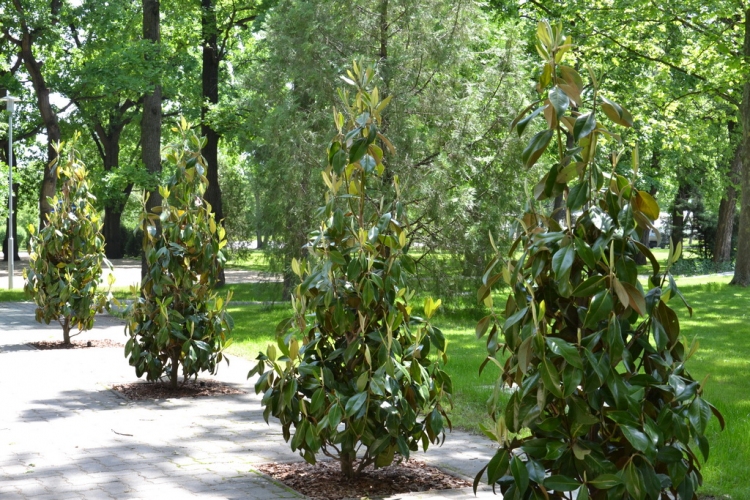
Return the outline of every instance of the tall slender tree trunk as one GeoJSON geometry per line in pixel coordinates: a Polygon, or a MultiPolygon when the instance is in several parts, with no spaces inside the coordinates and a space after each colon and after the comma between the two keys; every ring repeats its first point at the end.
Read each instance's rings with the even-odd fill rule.
{"type": "MultiPolygon", "coordinates": [[[[740,111],[743,130],[742,141],[743,146],[742,185],[741,204],[738,237],[737,255],[734,274],[731,284],[745,286],[750,285],[750,159],[749,155],[750,151],[750,80],[746,80],[743,89],[742,101],[740,111]]],[[[745,33],[744,34],[743,54],[746,64],[750,57],[750,9],[747,9],[744,14],[745,33]]]]}
{"type": "Polygon", "coordinates": [[[715,263],[727,262],[731,259],[732,239],[738,194],[736,186],[740,184],[742,172],[743,153],[742,140],[737,144],[731,164],[726,194],[720,203],[718,217],[717,231],[715,245],[713,251],[713,259],[715,263]]]}
{"type": "MultiPolygon", "coordinates": [[[[8,261],[9,257],[9,253],[8,248],[9,244],[8,237],[12,234],[14,241],[14,261],[20,260],[19,252],[19,242],[17,230],[18,222],[17,214],[18,194],[19,184],[14,182],[11,190],[13,198],[11,206],[13,215],[13,224],[11,228],[6,220],[6,233],[2,243],[3,261],[8,261]]],[[[7,156],[8,148],[8,141],[6,137],[6,140],[0,141],[0,156],[7,165],[9,160],[7,156]]],[[[7,90],[0,90],[0,97],[7,97],[7,90]]],[[[14,154],[12,167],[17,166],[17,159],[14,154]]],[[[0,72],[0,77],[4,76],[9,73],[4,72],[0,72]]]]}
{"type": "Polygon", "coordinates": [[[50,100],[50,91],[41,70],[42,65],[34,56],[32,44],[32,34],[25,31],[22,38],[21,52],[25,67],[30,77],[37,99],[37,103],[47,135],[47,162],[44,164],[39,206],[40,210],[40,228],[48,222],[46,216],[50,213],[52,208],[47,201],[48,197],[55,197],[57,178],[49,164],[58,156],[53,147],[61,140],[61,134],[57,115],[52,106],[50,100]]]}
{"type": "Polygon", "coordinates": [[[683,212],[684,212],[684,208],[689,196],[689,186],[681,181],[675,198],[671,214],[672,224],[671,239],[674,245],[676,245],[684,240],[684,232],[685,220],[683,212]]]}
{"type": "MultiPolygon", "coordinates": [[[[208,185],[204,196],[207,202],[212,206],[217,222],[222,224],[224,219],[221,192],[218,175],[218,146],[220,135],[209,123],[207,117],[211,105],[216,105],[219,101],[219,66],[221,58],[218,43],[218,30],[214,0],[201,0],[201,12],[203,47],[202,52],[202,86],[201,133],[206,139],[206,146],[201,150],[207,165],[206,176],[208,180],[208,185]]],[[[225,274],[222,268],[216,281],[220,285],[225,284],[225,274]]]]}
{"type": "MultiPolygon", "coordinates": [[[[142,160],[148,172],[157,176],[161,171],[161,146],[162,96],[160,84],[157,80],[154,84],[153,92],[144,95],[141,128],[142,160]]],[[[160,43],[160,21],[159,17],[160,7],[159,0],[142,0],[143,12],[143,39],[151,42],[158,47],[160,43]]],[[[149,197],[146,203],[146,208],[149,212],[155,207],[161,205],[161,196],[157,188],[147,193],[149,197]]],[[[142,261],[142,278],[147,272],[147,263],[143,254],[142,261]]]]}
{"type": "MultiPolygon", "coordinates": [[[[120,226],[125,203],[119,200],[114,200],[107,203],[104,208],[103,235],[106,243],[105,253],[108,259],[121,259],[124,255],[124,243],[120,226]]],[[[101,126],[96,127],[100,142],[103,144],[103,163],[104,169],[107,173],[119,167],[120,143],[121,131],[125,125],[119,124],[111,124],[108,132],[101,126]]],[[[129,183],[124,192],[126,200],[129,196],[133,186],[129,183]]]]}

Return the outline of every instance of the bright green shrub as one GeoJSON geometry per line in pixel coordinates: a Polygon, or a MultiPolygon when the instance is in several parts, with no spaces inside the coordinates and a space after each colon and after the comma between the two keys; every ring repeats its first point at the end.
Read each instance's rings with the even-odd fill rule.
{"type": "MultiPolygon", "coordinates": [[[[65,148],[65,156],[61,158],[64,146],[62,142],[55,148],[58,155],[53,166],[57,176],[62,182],[59,195],[48,199],[53,210],[47,217],[47,224],[37,233],[33,225],[29,225],[29,267],[24,273],[26,294],[33,298],[37,306],[35,313],[36,320],[48,324],[52,321],[57,321],[62,325],[64,344],[70,344],[72,327],[76,327],[80,333],[93,327],[95,314],[102,311],[108,303],[107,292],[101,291],[102,264],[112,267],[105,257],[101,218],[93,204],[95,198],[90,189],[87,171],[78,151],[74,147],[75,142],[65,148]]],[[[110,275],[110,287],[114,277],[110,275]]]]}
{"type": "Polygon", "coordinates": [[[319,452],[340,462],[342,474],[352,476],[371,463],[378,467],[390,465],[398,454],[405,459],[422,444],[424,450],[444,436],[445,403],[450,401],[451,379],[442,368],[447,361],[444,335],[428,321],[440,304],[427,299],[424,319],[411,314],[413,292],[407,282],[416,265],[407,252],[407,212],[398,197],[398,180],[386,176],[381,146],[392,150],[390,143],[379,131],[381,113],[390,99],[380,100],[377,87],[370,88],[374,71],[355,66],[344,81],[356,87],[355,95],[339,92],[347,114],[333,112],[338,132],[328,150],[327,168],[322,172],[327,189],[325,204],[319,211],[321,222],[307,246],[309,259],[291,264],[301,282],[292,293],[294,316],[281,323],[277,330],[277,346],[270,345],[250,374],[257,373],[256,392],[263,392],[264,418],[272,415],[281,421],[284,438],[311,464],[319,452]],[[360,462],[355,469],[358,448],[360,462]]]}
{"type": "Polygon", "coordinates": [[[155,381],[167,372],[172,386],[176,388],[180,366],[185,379],[202,371],[216,372],[218,363],[223,359],[223,350],[231,342],[227,337],[234,323],[225,308],[230,298],[220,298],[213,292],[220,270],[226,262],[222,250],[226,243],[224,229],[215,221],[211,206],[202,198],[208,182],[204,175],[205,161],[200,153],[201,140],[182,119],[180,127],[174,131],[181,134],[182,142],[171,146],[165,157],[175,170],[166,187],[159,187],[164,202],[149,215],[144,209],[141,221],[144,232],[143,247],[148,269],[141,286],[141,296],[129,310],[126,332],[130,337],[125,346],[125,355],[140,377],[145,373],[149,381],[155,381]]]}
{"type": "Polygon", "coordinates": [[[671,251],[664,274],[649,249],[640,243],[641,232],[652,227],[660,212],[656,201],[645,191],[637,189],[638,169],[637,149],[631,152],[632,170],[618,163],[620,154],[597,155],[597,145],[605,141],[618,142],[601,121],[601,111],[615,124],[630,127],[633,119],[625,109],[605,98],[593,75],[587,88],[576,71],[560,62],[571,47],[560,29],[540,22],[537,48],[545,60],[538,87],[541,97],[512,123],[520,135],[533,117],[542,113],[548,125],[532,137],[522,157],[531,167],[552,143],[553,165],[534,190],[536,201],[563,195],[565,206],[561,224],[532,201],[519,222],[517,239],[506,259],[497,256],[486,270],[478,298],[490,306],[492,312],[477,324],[477,334],[487,334],[488,361],[501,365],[502,373],[498,385],[515,389],[503,411],[493,413],[497,426],[485,432],[501,446],[489,464],[477,475],[475,486],[484,475],[509,499],[697,499],[696,490],[701,483],[700,466],[710,452],[705,430],[713,413],[724,426],[722,415],[702,397],[702,385],[691,378],[685,363],[696,351],[697,343],[687,346],[680,334],[679,318],[669,304],[684,301],[668,270],[678,258],[681,248],[671,251]],[[499,311],[492,307],[491,287],[502,278],[512,289],[499,311]],[[634,257],[643,253],[654,267],[646,290],[639,280],[634,257]]]}

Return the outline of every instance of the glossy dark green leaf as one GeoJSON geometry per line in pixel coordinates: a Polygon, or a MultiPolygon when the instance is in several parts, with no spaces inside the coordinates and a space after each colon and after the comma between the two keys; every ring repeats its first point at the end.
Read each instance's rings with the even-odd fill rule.
{"type": "Polygon", "coordinates": [[[603,291],[606,286],[606,279],[604,276],[594,275],[577,286],[573,291],[572,295],[575,297],[591,297],[603,291]]]}
{"type": "Polygon", "coordinates": [[[595,295],[591,302],[585,319],[584,326],[588,328],[593,328],[601,321],[607,318],[612,311],[613,305],[613,300],[608,290],[605,290],[595,295]]]}
{"type": "Polygon", "coordinates": [[[507,450],[502,449],[497,451],[489,463],[487,468],[488,480],[488,484],[494,484],[504,475],[508,472],[509,462],[510,458],[507,450]]]}
{"type": "Polygon", "coordinates": [[[553,130],[549,129],[540,132],[534,135],[522,153],[522,162],[528,167],[533,166],[546,149],[553,135],[553,130]]]}
{"type": "Polygon", "coordinates": [[[350,149],[348,162],[349,164],[358,162],[365,154],[367,150],[368,145],[367,138],[361,137],[353,142],[350,149]]]}
{"type": "Polygon", "coordinates": [[[589,194],[589,190],[590,188],[587,180],[572,187],[567,199],[567,207],[571,210],[575,211],[584,206],[588,202],[589,194]]]}
{"type": "Polygon", "coordinates": [[[546,357],[541,359],[541,363],[539,365],[539,369],[546,389],[555,396],[559,398],[563,397],[563,393],[560,384],[560,377],[559,372],[553,363],[551,363],[546,357]]]}
{"type": "Polygon", "coordinates": [[[348,399],[345,406],[345,416],[350,417],[358,413],[363,406],[367,400],[368,393],[364,392],[356,394],[348,399]]]}
{"type": "Polygon", "coordinates": [[[546,478],[544,482],[545,488],[549,490],[560,491],[573,491],[577,489],[582,485],[574,479],[564,475],[553,475],[546,478]]]}
{"type": "Polygon", "coordinates": [[[546,337],[547,344],[553,353],[563,357],[570,365],[583,370],[583,364],[577,348],[573,345],[560,338],[550,337],[546,337]]]}
{"type": "Polygon", "coordinates": [[[567,110],[570,102],[568,97],[560,88],[556,86],[551,89],[548,96],[550,102],[555,110],[558,120],[562,117],[567,110]]]}
{"type": "Polygon", "coordinates": [[[647,451],[650,445],[650,441],[648,437],[645,433],[634,427],[629,426],[625,425],[621,425],[620,428],[622,432],[626,439],[630,442],[633,447],[639,451],[643,452],[647,451]]]}
{"type": "Polygon", "coordinates": [[[507,318],[503,326],[503,330],[506,331],[515,325],[525,317],[528,311],[528,307],[524,307],[517,311],[507,318]]]}
{"type": "Polygon", "coordinates": [[[543,111],[544,107],[539,107],[526,117],[518,121],[516,127],[517,132],[519,137],[521,136],[530,122],[543,111]]]}
{"type": "Polygon", "coordinates": [[[634,500],[642,500],[645,498],[646,492],[642,475],[632,461],[624,468],[623,479],[626,490],[634,500]]]}
{"type": "Polygon", "coordinates": [[[622,481],[618,475],[612,474],[601,474],[592,480],[588,481],[588,485],[589,484],[600,490],[607,490],[619,485],[622,484],[622,481]]]}
{"type": "Polygon", "coordinates": [[[332,166],[333,170],[337,175],[341,175],[344,169],[348,163],[348,159],[346,151],[342,150],[338,150],[333,157],[332,166]]]}
{"type": "Polygon", "coordinates": [[[595,129],[596,125],[596,119],[593,113],[586,113],[577,117],[574,126],[573,134],[575,142],[589,135],[595,129]]]}
{"type": "Polygon", "coordinates": [[[569,274],[575,258],[575,247],[570,243],[569,245],[562,247],[556,251],[552,258],[552,266],[555,276],[558,280],[569,274]]]}
{"type": "Polygon", "coordinates": [[[520,494],[524,494],[528,488],[529,484],[529,473],[523,461],[518,456],[514,456],[510,462],[510,469],[518,490],[520,494]]]}

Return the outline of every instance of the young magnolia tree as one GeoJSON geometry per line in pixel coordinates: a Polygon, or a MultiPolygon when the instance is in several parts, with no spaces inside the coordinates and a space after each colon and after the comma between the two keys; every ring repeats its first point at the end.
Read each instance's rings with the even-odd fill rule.
{"type": "Polygon", "coordinates": [[[631,152],[632,170],[618,163],[620,154],[602,156],[596,149],[605,140],[616,143],[620,138],[607,129],[602,114],[615,125],[630,127],[633,119],[625,109],[606,98],[592,72],[588,86],[573,68],[564,64],[564,55],[572,48],[561,27],[539,23],[537,49],[545,61],[537,89],[542,97],[522,112],[512,124],[521,135],[535,116],[544,116],[543,129],[532,137],[523,153],[523,161],[530,167],[549,149],[552,166],[533,191],[536,201],[564,196],[562,222],[532,201],[519,223],[519,236],[505,259],[496,256],[487,269],[477,298],[491,307],[491,313],[477,324],[477,335],[487,335],[488,359],[503,368],[499,383],[515,389],[503,411],[493,413],[497,426],[484,432],[501,446],[493,458],[476,477],[475,488],[483,476],[508,499],[697,499],[696,490],[702,482],[700,466],[710,453],[705,431],[713,413],[724,427],[722,415],[702,397],[703,386],[692,378],[685,364],[696,351],[697,343],[688,346],[680,335],[679,319],[670,304],[684,300],[668,270],[679,256],[681,246],[670,250],[666,272],[639,238],[659,216],[659,206],[647,192],[637,189],[638,169],[637,148],[631,152]],[[503,279],[512,290],[499,312],[492,307],[492,286],[503,279]],[[646,288],[639,282],[636,255],[645,255],[653,268],[646,288]]]}
{"type": "Polygon", "coordinates": [[[148,268],[141,285],[141,296],[129,310],[126,332],[130,337],[125,346],[125,355],[140,377],[145,373],[150,382],[168,374],[172,388],[177,386],[180,370],[186,380],[202,371],[215,373],[223,351],[232,342],[227,337],[234,323],[226,308],[230,296],[220,298],[214,291],[220,269],[224,266],[225,258],[222,249],[226,244],[225,231],[215,220],[211,207],[203,198],[208,182],[205,176],[205,161],[200,153],[203,142],[183,119],[174,131],[180,133],[183,140],[169,149],[165,157],[173,166],[174,172],[167,186],[160,187],[162,205],[149,213],[144,209],[141,220],[144,231],[143,248],[148,268]]]}
{"type": "Polygon", "coordinates": [[[292,295],[293,316],[278,325],[276,346],[270,344],[249,376],[257,373],[256,392],[263,392],[264,418],[272,415],[281,421],[284,437],[309,463],[315,463],[317,452],[340,461],[342,474],[349,477],[358,473],[371,463],[378,467],[390,465],[398,454],[405,459],[422,444],[424,450],[444,436],[445,421],[450,426],[443,404],[449,403],[452,390],[451,379],[444,370],[446,342],[442,332],[428,322],[441,303],[426,299],[424,319],[413,314],[408,280],[416,265],[406,251],[408,226],[405,208],[399,200],[398,177],[387,177],[381,147],[393,152],[390,141],[380,133],[381,114],[391,98],[380,100],[372,69],[365,69],[355,63],[344,80],[355,88],[354,95],[339,91],[345,114],[334,110],[334,119],[338,133],[329,145],[327,166],[322,174],[327,189],[324,206],[318,212],[321,222],[307,246],[309,257],[305,262],[293,261],[292,268],[300,280],[292,295]]]}
{"type": "MultiPolygon", "coordinates": [[[[62,181],[60,195],[47,199],[53,209],[47,216],[47,223],[37,234],[34,225],[29,225],[29,267],[24,273],[26,293],[33,298],[37,306],[35,314],[36,320],[48,324],[52,321],[58,321],[62,327],[64,344],[71,344],[71,338],[93,327],[95,314],[102,311],[108,302],[108,291],[101,290],[102,265],[111,266],[104,253],[104,239],[101,233],[102,223],[98,212],[93,205],[95,198],[91,192],[86,169],[78,151],[74,147],[77,133],[72,144],[67,147],[63,156],[64,143],[60,143],[55,148],[58,155],[52,167],[58,179],[62,181]],[[75,326],[80,332],[71,336],[71,331],[75,326]]],[[[109,286],[114,282],[114,276],[109,274],[109,286]]]]}

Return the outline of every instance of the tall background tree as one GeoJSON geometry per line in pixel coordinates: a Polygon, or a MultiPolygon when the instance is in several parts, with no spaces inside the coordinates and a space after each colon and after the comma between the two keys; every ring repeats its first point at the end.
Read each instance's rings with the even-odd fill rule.
{"type": "MultiPolygon", "coordinates": [[[[467,275],[477,275],[483,258],[470,255],[497,220],[506,216],[522,197],[524,171],[506,155],[520,145],[506,132],[510,117],[526,97],[507,83],[523,77],[516,69],[520,51],[511,29],[498,29],[474,3],[381,0],[375,4],[356,1],[343,10],[358,14],[331,16],[331,12],[343,12],[340,4],[331,1],[311,2],[280,1],[266,16],[252,53],[247,55],[244,81],[249,93],[239,97],[235,109],[248,111],[244,127],[236,133],[259,172],[256,181],[261,184],[268,225],[263,229],[274,241],[269,250],[285,273],[287,285],[291,282],[290,260],[300,255],[318,196],[318,183],[312,182],[321,163],[316,152],[324,148],[331,104],[336,102],[337,77],[356,58],[376,62],[384,94],[393,98],[383,124],[389,135],[397,138],[391,174],[399,176],[416,230],[411,235],[411,243],[427,254],[436,249],[461,250],[460,260],[464,260],[464,249],[471,258],[467,275]],[[504,187],[493,203],[484,202],[484,193],[504,187]]],[[[458,260],[447,263],[427,257],[421,260],[422,270],[432,266],[461,266],[458,260]]],[[[443,295],[463,286],[460,279],[455,283],[442,282],[443,295]]]]}

